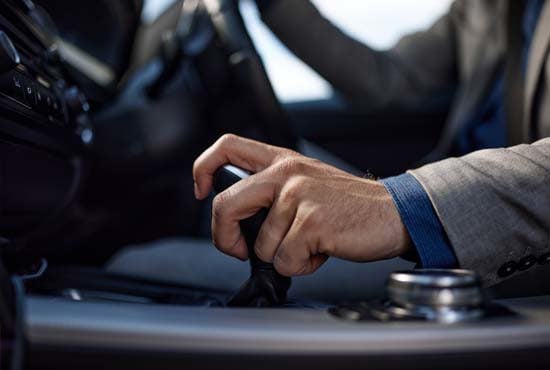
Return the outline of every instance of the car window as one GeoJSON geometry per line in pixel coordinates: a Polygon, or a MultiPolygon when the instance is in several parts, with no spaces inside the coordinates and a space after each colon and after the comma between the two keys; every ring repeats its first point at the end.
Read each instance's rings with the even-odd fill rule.
{"type": "MultiPolygon", "coordinates": [[[[420,0],[416,1],[402,0],[313,0],[313,2],[325,16],[346,33],[376,49],[386,49],[390,47],[402,36],[411,32],[427,28],[439,17],[449,9],[451,0],[420,0]]],[[[261,21],[257,10],[252,0],[241,1],[241,10],[251,36],[266,66],[268,74],[278,97],[284,103],[329,98],[333,92],[331,86],[310,68],[295,57],[284,47],[261,21]]]]}

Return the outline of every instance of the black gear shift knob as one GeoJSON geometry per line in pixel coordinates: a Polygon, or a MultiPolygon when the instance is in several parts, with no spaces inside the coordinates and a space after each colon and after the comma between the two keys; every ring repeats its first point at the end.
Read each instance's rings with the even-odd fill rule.
{"type": "MultiPolygon", "coordinates": [[[[247,219],[240,222],[240,226],[247,245],[249,258],[251,269],[251,276],[227,304],[231,306],[263,307],[281,305],[286,302],[287,292],[291,283],[291,279],[280,275],[275,269],[273,264],[264,262],[257,257],[254,251],[254,245],[261,226],[265,219],[268,213],[268,209],[262,209],[255,215],[247,219]]],[[[218,193],[222,192],[237,182],[249,176],[249,173],[237,167],[231,165],[227,165],[218,169],[214,177],[214,190],[218,193]]]]}

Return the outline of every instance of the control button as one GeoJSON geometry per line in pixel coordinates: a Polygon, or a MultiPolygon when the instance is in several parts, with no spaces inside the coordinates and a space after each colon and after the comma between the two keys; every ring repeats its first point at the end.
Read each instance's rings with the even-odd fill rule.
{"type": "Polygon", "coordinates": [[[474,272],[465,270],[428,269],[392,272],[386,286],[387,301],[380,310],[376,309],[372,311],[373,317],[380,318],[384,315],[398,319],[421,319],[446,323],[453,323],[481,318],[485,313],[483,308],[486,302],[478,275],[474,272]]]}
{"type": "Polygon", "coordinates": [[[52,100],[51,93],[47,90],[39,86],[35,85],[36,106],[39,112],[49,115],[53,115],[52,100]]]}
{"type": "Polygon", "coordinates": [[[59,114],[60,110],[60,104],[57,99],[53,98],[52,101],[52,109],[54,113],[59,114]]]}
{"type": "Polygon", "coordinates": [[[33,107],[36,107],[37,104],[36,101],[35,87],[32,82],[27,79],[23,79],[22,82],[23,82],[24,96],[26,102],[33,107]]]}
{"type": "Polygon", "coordinates": [[[10,85],[8,88],[7,92],[11,97],[22,100],[24,99],[24,90],[22,81],[21,76],[15,73],[14,72],[9,81],[10,85]]]}
{"type": "Polygon", "coordinates": [[[45,110],[45,111],[49,113],[52,112],[53,108],[52,109],[53,101],[53,96],[52,98],[51,94],[46,94],[44,98],[45,110]]]}
{"type": "Polygon", "coordinates": [[[40,112],[46,113],[48,112],[46,106],[45,101],[45,97],[47,93],[42,88],[38,87],[36,90],[36,103],[37,107],[40,112]]]}
{"type": "Polygon", "coordinates": [[[65,91],[65,96],[64,94],[66,104],[68,108],[69,112],[72,116],[76,117],[84,113],[86,113],[90,110],[90,106],[86,98],[83,93],[81,93],[79,89],[75,87],[71,87],[65,91]]]}
{"type": "Polygon", "coordinates": [[[22,84],[20,76],[17,76],[15,73],[12,78],[13,84],[13,85],[16,89],[21,91],[22,93],[23,89],[22,84]]]}
{"type": "Polygon", "coordinates": [[[89,145],[93,142],[94,135],[92,129],[90,128],[85,128],[81,131],[80,135],[81,139],[84,144],[89,145]]]}
{"type": "Polygon", "coordinates": [[[540,265],[544,265],[550,263],[550,253],[547,253],[542,255],[538,258],[538,262],[540,265]]]}
{"type": "Polygon", "coordinates": [[[517,269],[517,263],[514,261],[510,261],[501,266],[497,272],[498,276],[502,278],[507,277],[513,274],[517,269]]]}
{"type": "Polygon", "coordinates": [[[0,73],[4,73],[9,71],[16,67],[20,62],[20,58],[19,54],[16,49],[11,40],[3,31],[0,31],[0,73]]]}
{"type": "Polygon", "coordinates": [[[52,114],[57,117],[59,118],[63,118],[64,116],[64,111],[63,106],[61,102],[58,98],[58,97],[52,94],[52,114]]]}
{"type": "Polygon", "coordinates": [[[517,270],[522,271],[524,271],[530,268],[537,263],[537,259],[535,256],[531,255],[528,256],[523,258],[522,258],[517,265],[517,270]]]}

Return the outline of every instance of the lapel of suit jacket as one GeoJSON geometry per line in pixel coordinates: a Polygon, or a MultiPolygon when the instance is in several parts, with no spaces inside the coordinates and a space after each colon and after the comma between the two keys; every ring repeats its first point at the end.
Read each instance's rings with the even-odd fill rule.
{"type": "Polygon", "coordinates": [[[550,0],[546,0],[544,5],[538,23],[529,53],[527,66],[525,90],[523,131],[524,137],[527,141],[531,141],[530,134],[533,106],[537,88],[541,75],[543,65],[550,43],[550,0]]]}

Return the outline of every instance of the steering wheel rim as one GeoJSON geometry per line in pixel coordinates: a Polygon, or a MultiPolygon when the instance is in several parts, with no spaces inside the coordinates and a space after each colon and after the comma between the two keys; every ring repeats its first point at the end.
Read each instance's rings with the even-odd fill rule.
{"type": "Polygon", "coordinates": [[[253,43],[239,9],[237,0],[201,0],[209,15],[218,37],[229,53],[229,63],[236,68],[241,68],[248,80],[257,107],[262,117],[260,129],[266,134],[267,140],[272,144],[293,149],[297,149],[297,138],[291,127],[289,118],[276,96],[262,60],[253,43]]]}

